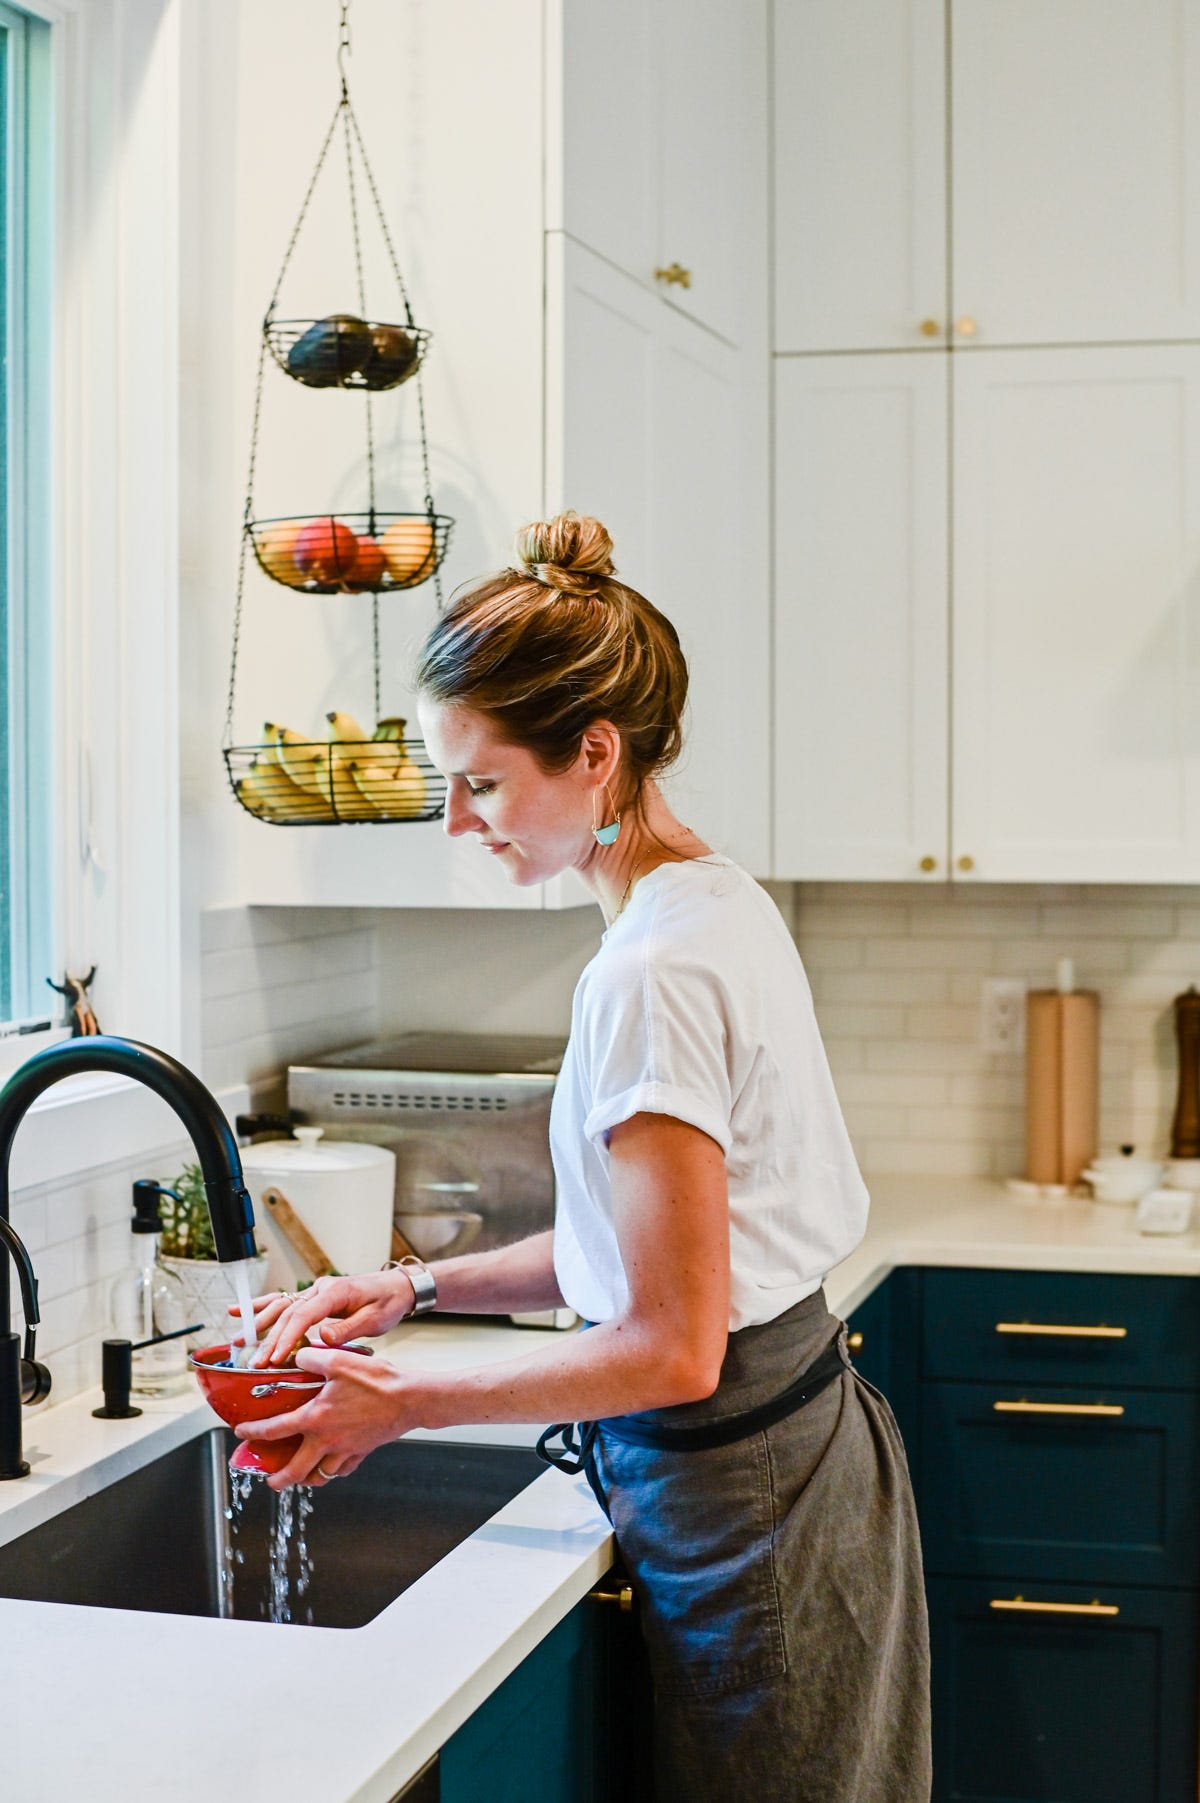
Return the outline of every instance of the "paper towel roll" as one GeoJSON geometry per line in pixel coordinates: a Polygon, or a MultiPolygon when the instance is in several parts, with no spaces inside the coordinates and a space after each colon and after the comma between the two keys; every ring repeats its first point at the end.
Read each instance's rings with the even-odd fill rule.
{"type": "Polygon", "coordinates": [[[1096,1152],[1098,1135],[1099,996],[1093,991],[1053,991],[1028,991],[1026,1022],[1026,1174],[1032,1182],[1073,1185],[1096,1152]]]}

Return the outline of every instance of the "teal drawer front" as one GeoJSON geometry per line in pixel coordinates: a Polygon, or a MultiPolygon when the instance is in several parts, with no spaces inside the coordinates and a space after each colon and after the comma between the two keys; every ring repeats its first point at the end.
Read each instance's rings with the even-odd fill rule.
{"type": "Polygon", "coordinates": [[[929,1383],[922,1385],[920,1514],[926,1565],[939,1573],[1008,1574],[1138,1585],[1186,1585],[1200,1583],[1200,1535],[1196,1530],[1197,1498],[1200,1494],[1199,1398],[1189,1394],[1019,1385],[929,1383]],[[1121,1414],[1064,1414],[1063,1409],[1121,1409],[1121,1414]]]}
{"type": "Polygon", "coordinates": [[[930,1579],[934,1747],[934,1803],[1196,1803],[1197,1606],[1191,1595],[1099,1586],[1043,1585],[1030,1578],[1014,1583],[930,1579]],[[1044,1613],[992,1608],[991,1604],[1017,1600],[1089,1607],[1097,1600],[1116,1615],[1044,1613]]]}
{"type": "Polygon", "coordinates": [[[1127,1385],[1159,1389],[1200,1389],[1200,1284],[1194,1279],[1044,1272],[925,1269],[921,1286],[921,1370],[924,1377],[970,1381],[1127,1385]],[[1031,1330],[1064,1328],[1106,1331],[1077,1333],[1031,1330]]]}

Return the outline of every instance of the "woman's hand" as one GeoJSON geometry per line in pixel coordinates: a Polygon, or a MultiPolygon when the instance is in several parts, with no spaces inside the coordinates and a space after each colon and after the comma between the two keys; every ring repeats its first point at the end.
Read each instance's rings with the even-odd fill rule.
{"type": "Polygon", "coordinates": [[[297,1483],[321,1488],[324,1482],[352,1473],[371,1451],[419,1424],[417,1409],[417,1381],[383,1360],[368,1360],[353,1352],[305,1346],[295,1355],[297,1368],[326,1377],[326,1384],[313,1398],[287,1413],[240,1424],[233,1431],[242,1440],[271,1441],[304,1436],[292,1459],[266,1482],[277,1491],[297,1483]]]}
{"type": "MultiPolygon", "coordinates": [[[[249,1363],[256,1366],[283,1364],[297,1348],[306,1345],[312,1328],[326,1346],[340,1346],[359,1335],[377,1336],[387,1332],[412,1311],[414,1300],[412,1285],[403,1270],[394,1269],[352,1277],[330,1276],[318,1278],[310,1287],[294,1297],[290,1292],[273,1292],[254,1298],[255,1326],[258,1344],[249,1363]]],[[[238,1317],[237,1307],[230,1307],[230,1314],[238,1317]]]]}

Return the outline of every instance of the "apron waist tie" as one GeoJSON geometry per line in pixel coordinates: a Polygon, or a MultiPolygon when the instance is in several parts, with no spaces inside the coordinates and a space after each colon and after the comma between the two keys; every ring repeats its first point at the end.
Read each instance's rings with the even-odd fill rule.
{"type": "Polygon", "coordinates": [[[584,1471],[601,1507],[607,1512],[595,1468],[595,1439],[600,1429],[619,1442],[665,1451],[704,1451],[732,1444],[778,1423],[818,1396],[845,1370],[853,1368],[842,1346],[842,1331],[800,1376],[768,1402],[715,1421],[686,1424],[647,1422],[635,1414],[589,1422],[552,1424],[541,1434],[535,1452],[545,1462],[571,1475],[584,1471]],[[560,1436],[562,1449],[552,1451],[549,1442],[560,1436]]]}

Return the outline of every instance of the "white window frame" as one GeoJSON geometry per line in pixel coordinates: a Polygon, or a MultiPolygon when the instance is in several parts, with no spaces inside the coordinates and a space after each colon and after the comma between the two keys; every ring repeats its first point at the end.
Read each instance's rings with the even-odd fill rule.
{"type": "MultiPolygon", "coordinates": [[[[185,0],[16,0],[25,11],[51,24],[56,219],[53,286],[52,552],[55,944],[73,973],[99,967],[93,992],[102,1028],[179,1053],[181,1048],[180,769],[178,688],[179,480],[180,131],[185,0]]],[[[104,1074],[61,1082],[45,1093],[18,1134],[13,1179],[17,1187],[65,1176],[169,1144],[181,1131],[169,1108],[139,1085],[104,1074]]],[[[0,1044],[0,1077],[63,1030],[0,1044]]]]}

